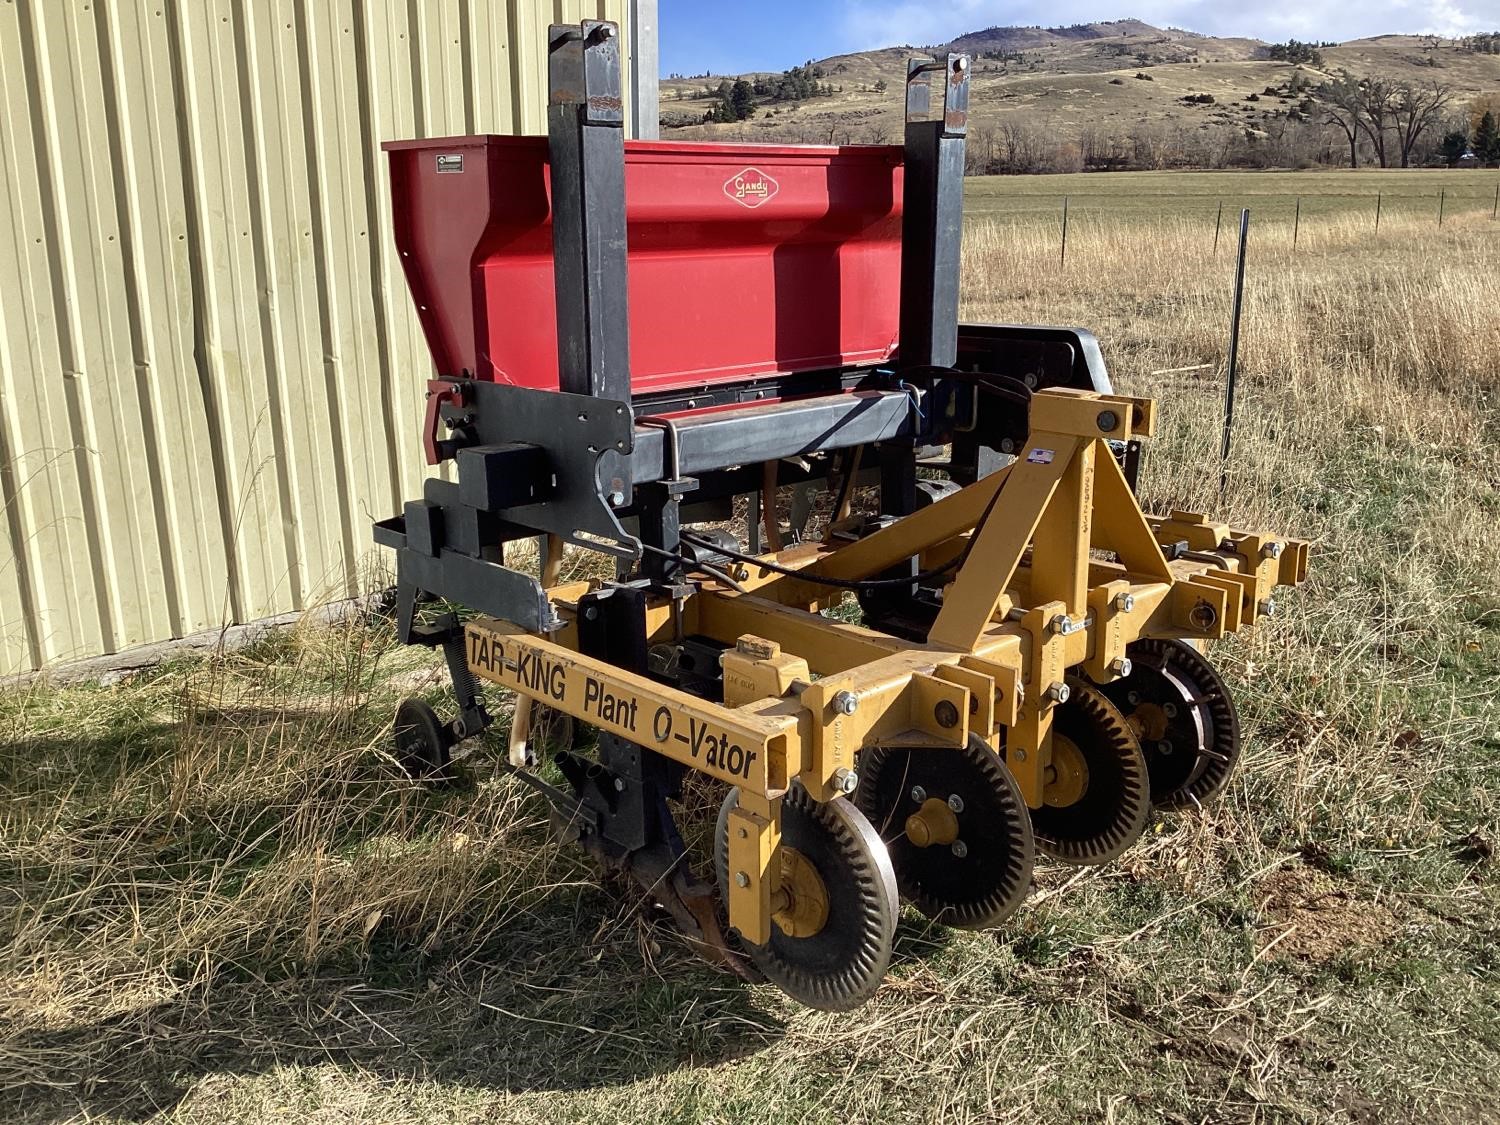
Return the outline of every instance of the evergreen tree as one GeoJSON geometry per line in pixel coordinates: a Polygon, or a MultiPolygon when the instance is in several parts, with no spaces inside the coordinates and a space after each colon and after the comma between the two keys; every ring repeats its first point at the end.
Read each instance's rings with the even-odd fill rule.
{"type": "Polygon", "coordinates": [[[1500,131],[1493,111],[1486,111],[1474,133],[1472,147],[1477,157],[1484,163],[1500,162],[1500,131]]]}
{"type": "Polygon", "coordinates": [[[745,120],[754,114],[755,110],[753,99],[754,89],[748,81],[739,78],[731,85],[727,79],[719,87],[716,103],[705,114],[704,120],[713,123],[733,123],[745,120]]]}
{"type": "Polygon", "coordinates": [[[754,114],[753,91],[751,84],[743,79],[739,79],[734,84],[730,93],[729,102],[733,115],[733,120],[742,121],[747,119],[754,114]]]}
{"type": "Polygon", "coordinates": [[[1445,135],[1441,144],[1441,149],[1444,161],[1451,166],[1456,164],[1468,149],[1468,134],[1461,130],[1453,130],[1445,135]]]}
{"type": "Polygon", "coordinates": [[[1323,55],[1313,44],[1291,39],[1287,43],[1271,45],[1268,50],[1269,57],[1274,60],[1301,64],[1305,63],[1320,68],[1324,61],[1323,55]]]}

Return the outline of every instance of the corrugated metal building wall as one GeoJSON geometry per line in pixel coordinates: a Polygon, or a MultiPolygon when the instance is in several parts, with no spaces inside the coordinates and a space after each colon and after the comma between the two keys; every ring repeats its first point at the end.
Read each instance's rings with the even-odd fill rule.
{"type": "Polygon", "coordinates": [[[393,249],[382,140],[479,132],[544,132],[546,24],[609,17],[625,24],[627,52],[643,44],[642,75],[655,88],[653,0],[0,0],[0,402],[0,675],[306,607],[356,590],[373,552],[369,527],[421,488],[420,400],[430,364],[393,249]]]}

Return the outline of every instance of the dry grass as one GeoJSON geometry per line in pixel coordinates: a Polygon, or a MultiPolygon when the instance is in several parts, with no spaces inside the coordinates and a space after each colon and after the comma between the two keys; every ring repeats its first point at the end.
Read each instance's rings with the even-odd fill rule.
{"type": "Polygon", "coordinates": [[[401,781],[384,754],[393,703],[404,694],[443,694],[428,654],[393,648],[384,629],[352,625],[294,630],[238,654],[172,665],[113,688],[37,686],[0,695],[0,918],[0,1116],[7,1120],[647,1121],[1332,1120],[1482,1120],[1500,1112],[1500,905],[1491,850],[1500,833],[1500,549],[1500,470],[1493,451],[1500,363],[1500,227],[1468,219],[1436,231],[1428,224],[1306,229],[1297,254],[1277,230],[1260,234],[1252,260],[1239,425],[1227,501],[1216,496],[1221,373],[1150,374],[1223,359],[1231,257],[1211,255],[1198,228],[1174,223],[1080,231],[1059,270],[1053,231],[973,225],[965,259],[968,314],[977,319],[1082,323],[1098,328],[1120,388],[1160,396],[1165,424],[1145,467],[1150,502],[1206,510],[1317,539],[1314,577],[1263,630],[1215,650],[1242,700],[1248,746],[1242,771],[1221,803],[1202,815],[1164,817],[1120,864],[1083,874],[1045,866],[1030,905],[998,935],[957,935],[905,918],[892,979],[872,1006],[850,1017],[816,1014],[706,969],[578,857],[547,844],[544,809],[523,789],[476,764],[472,785],[431,793],[401,781]]]}

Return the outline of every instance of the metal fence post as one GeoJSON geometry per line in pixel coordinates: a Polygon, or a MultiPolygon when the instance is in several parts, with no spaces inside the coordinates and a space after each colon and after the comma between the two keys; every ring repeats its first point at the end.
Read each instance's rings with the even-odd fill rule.
{"type": "Polygon", "coordinates": [[[1220,495],[1222,500],[1227,488],[1227,464],[1230,456],[1237,382],[1238,358],[1244,290],[1246,257],[1250,219],[1250,210],[1246,207],[1242,212],[1230,334],[1221,455],[1220,495]]]}
{"type": "Polygon", "coordinates": [[[1445,208],[1446,191],[1444,188],[1440,193],[1440,199],[1438,215],[1438,224],[1441,228],[1444,222],[1445,208]]]}
{"type": "Polygon", "coordinates": [[[1223,202],[1221,199],[1218,204],[1218,209],[1214,237],[1213,251],[1216,255],[1220,239],[1224,206],[1223,202]]]}
{"type": "Polygon", "coordinates": [[[1063,199],[1062,218],[1061,244],[1060,265],[1065,265],[1069,222],[1069,198],[1066,194],[1063,199]]]}
{"type": "Polygon", "coordinates": [[[1296,212],[1294,222],[1294,230],[1293,245],[1295,250],[1298,244],[1300,229],[1301,199],[1300,195],[1296,199],[1296,212]]]}
{"type": "Polygon", "coordinates": [[[1377,192],[1377,207],[1375,219],[1375,232],[1378,233],[1380,227],[1383,196],[1383,192],[1377,192]]]}

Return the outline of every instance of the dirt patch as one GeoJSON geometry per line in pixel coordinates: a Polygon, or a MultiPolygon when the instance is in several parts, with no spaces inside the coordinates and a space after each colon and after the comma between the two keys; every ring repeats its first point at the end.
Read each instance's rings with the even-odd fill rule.
{"type": "Polygon", "coordinates": [[[1326,872],[1296,865],[1276,872],[1262,882],[1258,889],[1264,923],[1258,935],[1262,949],[1270,948],[1270,955],[1319,962],[1373,947],[1395,934],[1401,926],[1395,914],[1384,905],[1361,898],[1326,872]]]}

